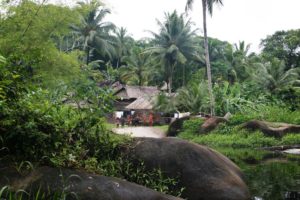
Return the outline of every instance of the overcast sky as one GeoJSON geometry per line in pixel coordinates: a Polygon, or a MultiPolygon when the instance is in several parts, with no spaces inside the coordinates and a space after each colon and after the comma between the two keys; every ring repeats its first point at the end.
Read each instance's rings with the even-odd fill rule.
{"type": "MultiPolygon", "coordinates": [[[[228,41],[231,43],[236,43],[243,40],[252,45],[251,50],[258,51],[258,47],[261,39],[273,33],[278,30],[287,30],[300,28],[300,0],[223,0],[224,7],[215,7],[213,17],[208,19],[208,35],[219,39],[228,41]]],[[[113,22],[118,26],[126,27],[135,39],[140,39],[150,35],[144,30],[159,31],[155,19],[164,20],[164,12],[171,12],[176,9],[180,13],[184,12],[186,0],[105,0],[107,6],[112,9],[112,14],[106,19],[113,22]]],[[[193,9],[190,13],[191,20],[196,23],[196,27],[202,29],[202,17],[200,0],[194,0],[195,2],[193,9]]],[[[199,34],[203,34],[200,30],[199,34]]]]}

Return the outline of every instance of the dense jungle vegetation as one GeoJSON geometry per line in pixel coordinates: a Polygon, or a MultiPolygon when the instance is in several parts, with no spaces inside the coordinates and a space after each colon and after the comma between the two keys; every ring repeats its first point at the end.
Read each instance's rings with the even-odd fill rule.
{"type": "MultiPolygon", "coordinates": [[[[195,131],[202,122],[193,120],[185,122],[184,128],[179,137],[216,148],[231,147],[245,147],[249,148],[289,144],[300,144],[300,135],[289,134],[281,139],[266,137],[260,132],[250,133],[238,130],[237,125],[248,120],[253,119],[300,124],[300,29],[276,32],[261,40],[262,51],[258,54],[249,51],[250,45],[242,41],[236,44],[231,44],[225,41],[201,36],[201,31],[194,29],[193,22],[186,15],[176,12],[166,13],[165,18],[158,20],[159,30],[151,33],[153,37],[136,41],[124,27],[117,27],[105,19],[111,12],[102,2],[94,1],[87,3],[80,2],[73,7],[50,4],[45,1],[24,0],[20,1],[0,1],[0,146],[0,162],[14,163],[20,170],[28,169],[37,165],[45,165],[81,169],[106,175],[120,177],[174,195],[180,195],[182,188],[175,191],[170,189],[177,181],[164,176],[158,169],[151,172],[146,171],[143,165],[134,166],[120,154],[119,148],[125,145],[131,139],[111,134],[104,117],[113,110],[114,95],[110,86],[117,81],[128,85],[151,86],[163,86],[165,82],[168,87],[168,93],[178,93],[174,95],[160,94],[154,107],[161,112],[170,112],[212,113],[218,116],[222,116],[229,112],[234,115],[229,125],[223,126],[209,135],[199,136],[195,131]],[[206,46],[210,57],[207,59],[206,46]],[[207,82],[207,74],[212,76],[207,82]],[[206,68],[209,60],[210,66],[206,68]]],[[[188,1],[188,8],[192,2],[188,1]]],[[[212,3],[223,3],[216,1],[212,3]]]]}

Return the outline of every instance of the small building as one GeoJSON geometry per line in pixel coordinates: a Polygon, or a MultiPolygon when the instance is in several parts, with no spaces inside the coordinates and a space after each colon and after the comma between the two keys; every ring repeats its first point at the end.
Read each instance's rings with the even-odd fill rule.
{"type": "Polygon", "coordinates": [[[134,105],[136,105],[143,102],[144,105],[147,102],[148,109],[150,105],[150,99],[151,99],[156,96],[161,92],[157,87],[149,86],[134,86],[124,85],[116,83],[113,87],[114,93],[115,98],[116,96],[115,109],[118,110],[129,110],[126,107],[137,100],[139,101],[134,105]]]}
{"type": "Polygon", "coordinates": [[[135,86],[123,85],[119,83],[116,83],[113,85],[114,95],[116,97],[114,106],[115,110],[114,117],[118,118],[122,117],[127,118],[128,116],[132,117],[139,118],[142,124],[147,123],[148,119],[152,117],[154,121],[160,121],[160,117],[159,113],[155,113],[154,108],[155,99],[158,94],[163,91],[157,87],[149,86],[135,86]]]}

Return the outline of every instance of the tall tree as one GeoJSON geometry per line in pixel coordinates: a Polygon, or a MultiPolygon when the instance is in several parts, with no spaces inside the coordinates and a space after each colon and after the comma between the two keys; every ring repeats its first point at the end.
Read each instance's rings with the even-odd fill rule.
{"type": "Polygon", "coordinates": [[[143,53],[141,49],[140,48],[136,48],[134,49],[133,49],[131,54],[132,55],[123,57],[122,61],[123,61],[127,63],[127,65],[125,66],[120,67],[120,78],[128,84],[139,85],[139,86],[146,85],[149,77],[150,71],[151,62],[149,58],[149,55],[143,53]]]}
{"type": "Polygon", "coordinates": [[[234,47],[236,54],[240,54],[241,56],[246,57],[248,55],[250,48],[250,44],[246,44],[245,41],[239,41],[239,43],[238,44],[234,44],[234,47]]]}
{"type": "Polygon", "coordinates": [[[262,40],[261,45],[263,47],[262,52],[263,57],[270,60],[274,57],[285,61],[286,66],[286,70],[293,68],[300,67],[300,29],[295,30],[283,31],[278,31],[273,34],[274,35],[268,36],[267,37],[267,38],[262,40]]]}
{"type": "Polygon", "coordinates": [[[86,64],[88,65],[90,61],[90,55],[91,51],[96,49],[99,53],[103,55],[107,55],[111,56],[114,51],[113,45],[113,37],[108,33],[115,29],[115,25],[110,22],[103,22],[105,16],[110,13],[110,10],[101,8],[103,9],[98,10],[98,7],[91,7],[91,9],[86,16],[82,16],[80,25],[72,25],[71,27],[73,31],[78,37],[76,42],[86,51],[86,64]]]}
{"type": "MultiPolygon", "coordinates": [[[[213,12],[213,8],[214,4],[218,4],[223,5],[223,1],[221,0],[202,0],[203,23],[204,37],[205,57],[207,68],[208,87],[210,99],[211,114],[213,115],[214,113],[214,101],[215,103],[212,87],[212,79],[210,62],[209,53],[208,43],[207,28],[207,24],[206,20],[207,16],[207,10],[212,17],[213,12]]],[[[192,8],[192,6],[194,2],[194,0],[187,0],[186,7],[186,11],[192,8]]]]}
{"type": "Polygon", "coordinates": [[[194,42],[195,30],[192,30],[191,26],[192,24],[190,20],[186,21],[183,15],[178,15],[176,11],[172,13],[165,14],[165,21],[163,22],[157,21],[160,28],[160,32],[158,34],[151,32],[154,37],[154,46],[145,50],[146,54],[147,53],[153,54],[161,63],[164,68],[165,78],[168,85],[168,90],[170,94],[172,91],[172,86],[174,70],[177,65],[185,63],[187,59],[192,59],[196,57],[196,46],[194,42]]]}
{"type": "Polygon", "coordinates": [[[121,64],[122,57],[130,55],[129,54],[129,42],[134,40],[128,35],[127,29],[123,27],[119,27],[121,28],[117,28],[115,33],[116,35],[116,49],[117,69],[121,64]]]}
{"type": "Polygon", "coordinates": [[[249,54],[250,44],[247,44],[243,41],[241,41],[237,44],[233,44],[235,45],[228,44],[225,49],[225,58],[228,68],[227,74],[228,78],[228,80],[232,85],[237,79],[241,82],[245,81],[249,76],[249,70],[254,63],[257,63],[251,59],[256,55],[254,54],[247,55],[249,54]]]}
{"type": "Polygon", "coordinates": [[[286,67],[284,61],[280,60],[274,57],[271,61],[263,63],[257,63],[256,70],[253,74],[252,72],[252,78],[259,88],[262,89],[269,91],[271,93],[276,93],[280,91],[281,90],[289,88],[299,89],[300,81],[300,68],[293,68],[286,71],[286,67]]]}

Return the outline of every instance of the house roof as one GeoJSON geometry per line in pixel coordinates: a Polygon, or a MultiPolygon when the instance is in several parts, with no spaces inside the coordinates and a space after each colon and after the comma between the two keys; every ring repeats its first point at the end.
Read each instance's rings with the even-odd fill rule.
{"type": "Polygon", "coordinates": [[[139,98],[127,106],[125,108],[129,110],[152,110],[153,108],[153,98],[141,97],[139,97],[139,98]]]}
{"type": "Polygon", "coordinates": [[[126,99],[130,99],[134,98],[137,99],[141,97],[149,97],[157,95],[160,91],[157,87],[147,86],[134,86],[122,85],[122,87],[118,86],[115,90],[115,95],[120,98],[126,99]]]}

